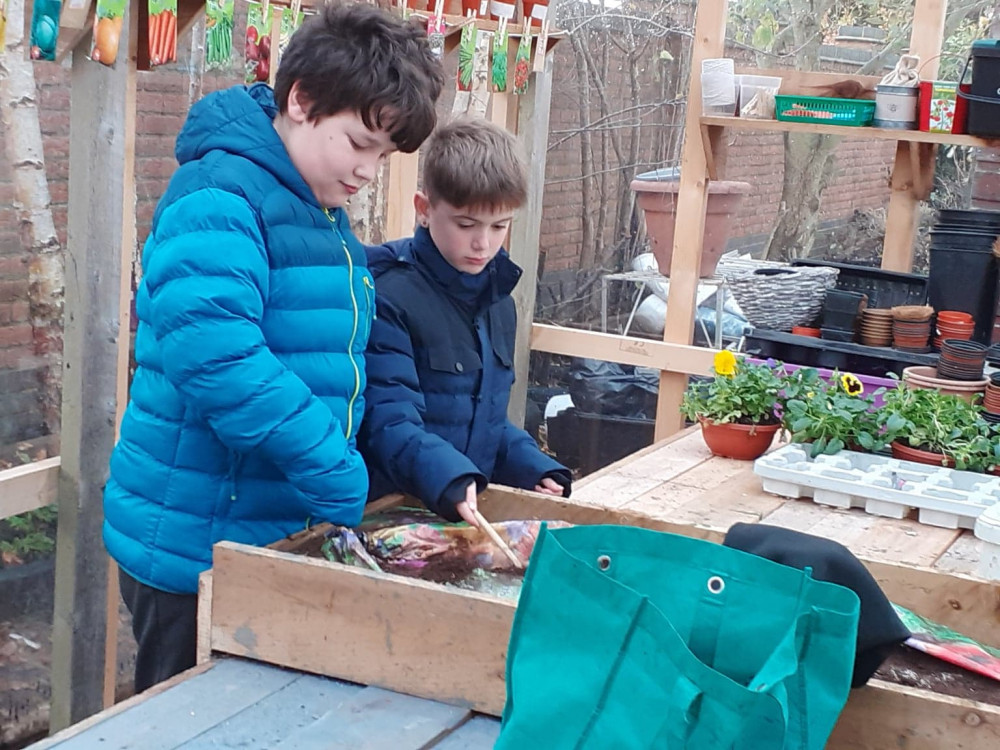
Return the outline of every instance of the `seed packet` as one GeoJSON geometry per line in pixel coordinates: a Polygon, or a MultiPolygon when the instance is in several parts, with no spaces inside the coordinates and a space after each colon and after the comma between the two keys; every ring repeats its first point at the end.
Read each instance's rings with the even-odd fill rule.
{"type": "Polygon", "coordinates": [[[271,57],[270,18],[269,5],[249,1],[245,48],[245,83],[249,85],[255,82],[265,82],[269,81],[271,57]]]}
{"type": "Polygon", "coordinates": [[[35,0],[30,29],[30,57],[34,60],[40,60],[51,61],[55,60],[59,27],[59,21],[62,4],[60,0],[35,0]]]}
{"type": "Polygon", "coordinates": [[[177,60],[177,0],[148,0],[149,21],[148,28],[148,43],[150,66],[153,67],[173,62],[177,60]]]}
{"type": "Polygon", "coordinates": [[[232,54],[232,46],[234,27],[234,0],[207,0],[206,7],[206,26],[205,63],[207,69],[225,69],[229,66],[232,54]]]}

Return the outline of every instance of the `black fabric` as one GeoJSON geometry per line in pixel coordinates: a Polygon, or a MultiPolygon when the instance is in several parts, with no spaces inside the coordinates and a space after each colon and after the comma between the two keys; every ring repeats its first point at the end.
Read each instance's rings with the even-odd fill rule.
{"type": "Polygon", "coordinates": [[[724,544],[798,569],[811,568],[814,579],[835,583],[854,590],[860,598],[860,613],[856,656],[851,687],[862,687],[879,667],[893,647],[908,639],[910,633],[897,616],[889,601],[867,569],[846,547],[830,540],[787,529],[761,524],[749,524],[737,523],[729,529],[724,544]]]}
{"type": "Polygon", "coordinates": [[[569,499],[571,492],[572,474],[567,470],[555,470],[545,474],[542,479],[548,478],[557,483],[562,489],[562,496],[569,499]]]}
{"type": "MultiPolygon", "coordinates": [[[[481,475],[467,474],[459,477],[452,481],[442,493],[437,505],[437,512],[448,521],[457,522],[462,520],[456,509],[457,505],[466,500],[467,489],[470,484],[480,484],[481,475]]],[[[481,487],[477,485],[477,494],[485,488],[485,484],[481,487]]]]}
{"type": "Polygon", "coordinates": [[[132,630],[138,645],[135,672],[135,692],[139,693],[158,683],[194,666],[196,662],[197,608],[197,594],[184,595],[165,592],[138,581],[119,568],[119,588],[124,601],[132,615],[132,630]]]}

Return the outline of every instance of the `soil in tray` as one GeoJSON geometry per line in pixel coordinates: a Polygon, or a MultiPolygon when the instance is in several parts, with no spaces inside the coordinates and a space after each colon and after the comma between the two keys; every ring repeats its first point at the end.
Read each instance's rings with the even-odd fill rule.
{"type": "Polygon", "coordinates": [[[906,686],[929,690],[941,694],[1000,706],[1000,682],[947,663],[934,657],[901,645],[891,652],[889,656],[876,673],[875,678],[906,686]]]}

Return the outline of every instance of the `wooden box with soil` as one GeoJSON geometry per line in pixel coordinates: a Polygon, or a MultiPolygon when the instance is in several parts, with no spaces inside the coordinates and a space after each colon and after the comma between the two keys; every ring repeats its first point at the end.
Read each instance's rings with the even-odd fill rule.
{"type": "MultiPolygon", "coordinates": [[[[264,549],[229,543],[216,545],[213,569],[203,575],[199,619],[199,656],[206,660],[213,650],[464,706],[498,717],[504,702],[505,655],[516,602],[451,586],[344,565],[304,554],[316,554],[329,527],[319,526],[264,549]]],[[[853,692],[827,747],[875,750],[901,746],[912,750],[992,750],[1000,745],[1000,691],[971,675],[951,676],[946,665],[933,663],[922,668],[920,656],[895,654],[868,686],[853,692]],[[956,691],[965,698],[947,694],[946,686],[955,681],[966,686],[956,691]]],[[[926,569],[864,561],[889,597],[900,605],[994,646],[999,645],[1000,587],[987,582],[926,569]]],[[[720,541],[720,535],[705,528],[656,520],[639,513],[581,505],[521,491],[492,487],[482,497],[479,508],[494,522],[517,519],[557,520],[577,524],[628,524],[720,541]]]]}

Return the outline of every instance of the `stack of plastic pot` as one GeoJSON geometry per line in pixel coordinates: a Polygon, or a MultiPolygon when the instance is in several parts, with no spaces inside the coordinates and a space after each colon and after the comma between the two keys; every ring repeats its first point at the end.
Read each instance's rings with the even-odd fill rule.
{"type": "Polygon", "coordinates": [[[931,231],[930,268],[928,283],[929,303],[936,310],[960,311],[970,314],[975,322],[972,340],[988,345],[991,341],[997,302],[997,280],[998,262],[994,252],[994,246],[1000,233],[1000,212],[990,211],[953,209],[940,211],[936,225],[931,231]]]}

